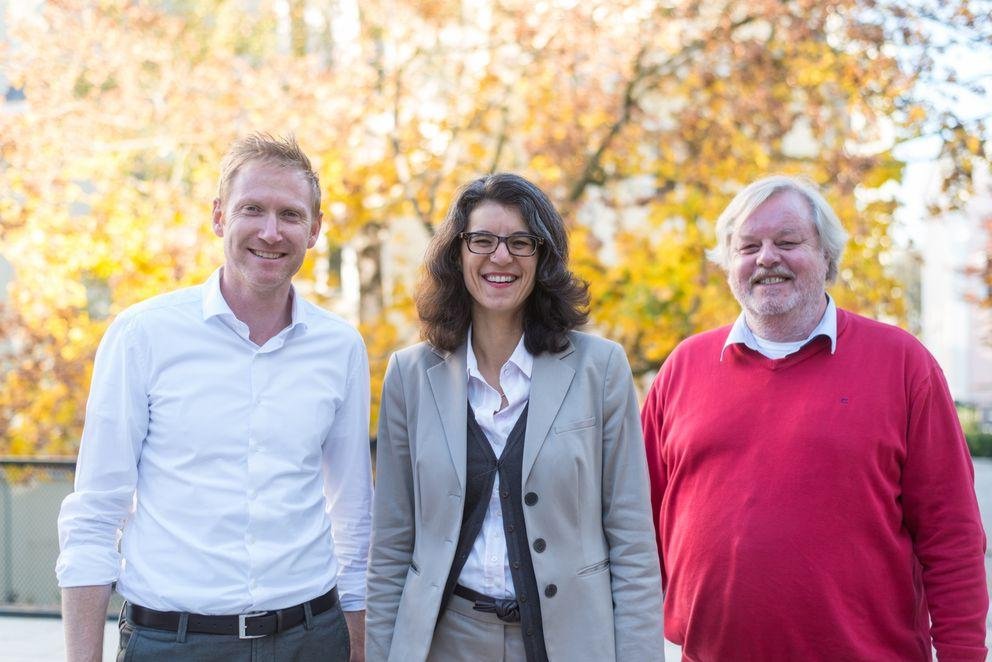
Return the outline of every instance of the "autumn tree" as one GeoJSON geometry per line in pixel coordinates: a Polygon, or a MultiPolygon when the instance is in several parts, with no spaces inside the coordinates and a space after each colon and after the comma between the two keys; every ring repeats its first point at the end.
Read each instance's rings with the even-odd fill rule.
{"type": "Polygon", "coordinates": [[[592,3],[563,7],[550,3],[500,2],[477,12],[461,12],[459,3],[430,3],[426,13],[407,7],[401,21],[394,3],[363,3],[363,28],[381,44],[372,50],[382,92],[393,102],[385,130],[397,160],[396,177],[413,214],[429,227],[454,185],[480,172],[503,169],[522,171],[550,190],[572,222],[576,265],[593,285],[593,316],[598,329],[624,342],[637,373],[652,370],[685,335],[730,320],[735,310],[721,272],[703,258],[717,214],[742,185],[773,170],[806,174],[822,185],[854,237],[835,293],[840,303],[874,316],[898,321],[904,313],[902,291],[887,267],[895,202],[886,184],[900,179],[902,165],[892,152],[901,141],[932,133],[941,136],[956,168],[947,179],[948,192],[969,185],[969,160],[983,157],[972,148],[985,137],[985,126],[944,111],[938,114],[920,86],[953,82],[934,57],[956,39],[978,48],[989,34],[989,15],[973,2],[941,5],[865,2],[592,3]]]}
{"type": "Polygon", "coordinates": [[[716,216],[742,184],[774,170],[806,174],[821,184],[853,236],[835,295],[841,304],[877,317],[899,319],[903,312],[899,286],[887,268],[895,203],[888,186],[902,174],[893,150],[899,142],[924,134],[939,135],[955,168],[948,176],[947,200],[966,187],[973,162],[985,158],[985,126],[947,110],[935,114],[920,84],[954,83],[938,61],[948,39],[987,41],[990,3],[959,0],[940,4],[872,0],[672,2],[528,2],[235,0],[149,2],[58,0],[35,14],[11,17],[2,69],[25,98],[0,114],[0,249],[17,272],[3,316],[3,385],[0,394],[0,452],[70,451],[78,438],[93,351],[110,317],[128,304],[170,288],[199,282],[220,262],[219,244],[208,232],[220,155],[234,137],[252,130],[294,132],[315,161],[325,190],[325,238],[297,281],[304,293],[334,307],[345,293],[337,271],[343,256],[354,262],[361,295],[353,312],[367,340],[373,363],[373,396],[390,350],[417,337],[411,302],[423,240],[433,231],[458,186],[483,173],[511,169],[531,178],[551,193],[571,225],[574,267],[592,284],[594,326],[625,345],[636,373],[650,372],[686,335],[731,320],[736,310],[719,270],[705,260],[716,216]]]}

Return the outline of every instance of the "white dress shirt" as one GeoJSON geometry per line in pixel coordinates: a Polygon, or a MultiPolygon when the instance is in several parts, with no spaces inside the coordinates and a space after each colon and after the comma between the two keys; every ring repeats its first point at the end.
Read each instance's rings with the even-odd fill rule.
{"type": "MultiPolygon", "coordinates": [[[[526,350],[522,336],[511,356],[502,367],[499,374],[500,384],[509,404],[501,410],[502,398],[499,392],[487,383],[479,370],[477,360],[472,347],[471,329],[469,329],[467,344],[468,399],[478,424],[489,441],[496,456],[500,456],[506,444],[508,437],[529,399],[533,356],[526,350]]],[[[458,583],[488,596],[499,598],[511,598],[515,595],[504,533],[501,505],[499,495],[499,476],[497,472],[482,526],[459,577],[458,583]]]]}
{"type": "Polygon", "coordinates": [[[772,359],[779,359],[797,351],[813,339],[819,336],[826,336],[831,344],[831,354],[835,353],[837,333],[837,310],[833,299],[827,294],[827,306],[818,324],[805,339],[791,342],[777,342],[762,338],[753,333],[747,324],[744,312],[741,313],[735,321],[721,350],[721,362],[723,357],[723,352],[728,346],[739,343],[772,359]]]}
{"type": "Polygon", "coordinates": [[[294,290],[291,324],[260,347],[250,340],[248,326],[236,318],[220,292],[218,270],[202,285],[156,297],[127,309],[109,327],[96,356],[73,493],[64,500],[59,518],[60,554],[56,570],[60,587],[117,583],[117,591],[127,600],[152,609],[211,614],[233,614],[287,607],[317,597],[337,584],[343,610],[363,610],[372,489],[368,439],[369,375],[366,351],[358,332],[338,317],[303,300],[294,290]]]}

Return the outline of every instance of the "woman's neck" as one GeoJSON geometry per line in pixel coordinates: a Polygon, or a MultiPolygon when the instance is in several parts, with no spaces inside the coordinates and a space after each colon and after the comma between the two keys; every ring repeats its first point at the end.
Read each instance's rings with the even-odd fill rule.
{"type": "Polygon", "coordinates": [[[486,381],[498,389],[499,385],[498,374],[503,365],[507,362],[517,346],[523,333],[522,321],[507,319],[498,320],[491,317],[481,319],[473,314],[472,333],[472,348],[477,360],[479,369],[486,381]]]}

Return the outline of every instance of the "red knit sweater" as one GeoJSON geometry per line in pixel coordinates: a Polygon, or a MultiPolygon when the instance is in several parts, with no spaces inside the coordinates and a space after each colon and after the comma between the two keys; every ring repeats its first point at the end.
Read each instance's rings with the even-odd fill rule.
{"type": "Polygon", "coordinates": [[[930,660],[932,635],[940,660],[984,661],[985,616],[989,605],[983,558],[985,539],[975,497],[972,466],[943,374],[931,355],[909,333],[838,309],[838,335],[835,355],[825,337],[817,338],[793,355],[773,361],[739,344],[720,354],[729,326],[685,340],[666,361],[648,396],[642,414],[665,591],[666,638],[682,645],[684,659],[700,661],[930,660]]]}

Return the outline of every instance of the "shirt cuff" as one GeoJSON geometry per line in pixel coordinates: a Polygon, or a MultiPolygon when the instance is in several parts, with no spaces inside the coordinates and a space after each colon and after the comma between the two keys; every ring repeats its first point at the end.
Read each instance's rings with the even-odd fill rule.
{"type": "Polygon", "coordinates": [[[113,584],[119,579],[120,569],[120,554],[115,550],[108,550],[102,547],[93,545],[81,545],[62,550],[56,562],[56,574],[60,588],[106,585],[113,584]]]}
{"type": "Polygon", "coordinates": [[[365,609],[365,593],[364,576],[359,577],[357,582],[354,578],[350,578],[343,576],[339,576],[337,586],[339,594],[341,607],[343,611],[361,611],[365,609]]]}

